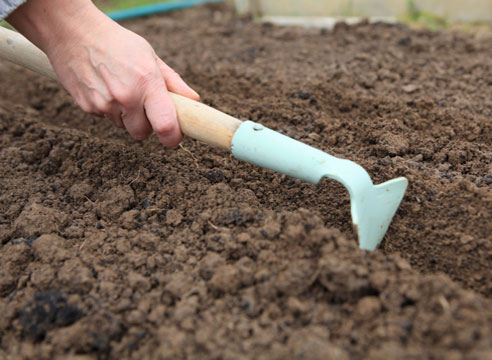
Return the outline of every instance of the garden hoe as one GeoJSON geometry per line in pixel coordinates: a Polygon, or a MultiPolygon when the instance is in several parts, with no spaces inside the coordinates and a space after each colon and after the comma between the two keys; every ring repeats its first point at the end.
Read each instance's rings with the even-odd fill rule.
{"type": "MultiPolygon", "coordinates": [[[[171,93],[176,109],[183,134],[217,147],[229,150],[237,158],[262,167],[270,169],[316,184],[325,176],[341,183],[347,188],[350,195],[352,220],[354,229],[358,236],[360,249],[374,250],[382,240],[395,213],[404,195],[408,182],[406,178],[397,178],[378,185],[373,185],[369,175],[362,167],[352,161],[337,158],[251,121],[241,121],[203,104],[178,95],[171,93]]],[[[18,64],[56,80],[57,78],[46,55],[18,33],[0,27],[0,57],[18,64]]]]}

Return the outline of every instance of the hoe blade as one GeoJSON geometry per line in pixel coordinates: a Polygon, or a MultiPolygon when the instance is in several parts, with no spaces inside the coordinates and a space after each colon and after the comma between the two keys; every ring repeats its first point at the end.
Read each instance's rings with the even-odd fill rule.
{"type": "Polygon", "coordinates": [[[407,178],[396,178],[375,186],[371,185],[361,194],[357,194],[351,195],[351,212],[354,229],[358,236],[360,249],[374,250],[381,242],[388,228],[390,223],[398,208],[404,196],[408,183],[407,178]]]}

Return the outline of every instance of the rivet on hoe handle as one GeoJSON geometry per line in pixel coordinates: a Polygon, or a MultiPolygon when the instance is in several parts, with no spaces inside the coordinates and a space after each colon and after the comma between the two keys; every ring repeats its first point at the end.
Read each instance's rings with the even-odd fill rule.
{"type": "MultiPolygon", "coordinates": [[[[354,230],[358,236],[360,249],[374,250],[382,240],[403,197],[408,183],[407,179],[400,177],[375,186],[366,171],[359,165],[351,161],[337,158],[251,121],[243,122],[208,106],[181,96],[170,93],[177,111],[181,129],[185,135],[217,147],[230,150],[235,157],[253,164],[270,169],[316,184],[325,176],[342,183],[349,191],[351,203],[351,213],[354,230]]],[[[46,55],[18,33],[0,27],[0,57],[18,64],[56,80],[57,78],[46,55]]]]}

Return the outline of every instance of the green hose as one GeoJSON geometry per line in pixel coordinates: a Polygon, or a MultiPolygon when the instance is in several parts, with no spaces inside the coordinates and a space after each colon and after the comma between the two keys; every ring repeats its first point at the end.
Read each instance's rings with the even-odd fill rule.
{"type": "Polygon", "coordinates": [[[120,21],[133,18],[151,15],[153,14],[175,10],[191,7],[207,3],[216,3],[225,1],[223,0],[182,0],[184,1],[179,1],[160,3],[146,5],[122,10],[110,12],[106,13],[109,17],[116,21],[120,21]]]}

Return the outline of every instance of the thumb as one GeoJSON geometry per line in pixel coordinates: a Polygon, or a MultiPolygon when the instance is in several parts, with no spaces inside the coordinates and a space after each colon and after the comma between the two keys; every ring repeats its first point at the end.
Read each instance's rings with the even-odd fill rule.
{"type": "Polygon", "coordinates": [[[200,97],[198,93],[185,83],[178,73],[177,73],[170,67],[160,59],[158,59],[158,63],[162,74],[166,83],[168,90],[196,101],[199,101],[200,97]]]}
{"type": "Polygon", "coordinates": [[[147,88],[144,103],[144,107],[146,115],[154,131],[163,145],[170,147],[177,146],[181,141],[183,137],[179,125],[175,108],[171,98],[168,93],[166,86],[162,78],[156,78],[147,88]]]}

